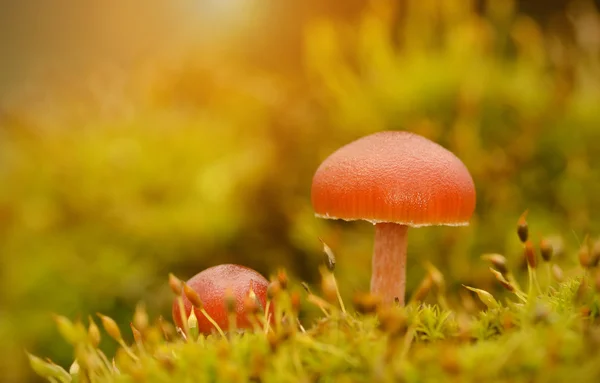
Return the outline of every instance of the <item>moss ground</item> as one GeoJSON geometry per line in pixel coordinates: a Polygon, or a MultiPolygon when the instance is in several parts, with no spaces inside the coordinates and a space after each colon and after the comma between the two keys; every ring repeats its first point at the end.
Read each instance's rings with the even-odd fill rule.
{"type": "Polygon", "coordinates": [[[64,368],[29,354],[31,366],[40,375],[53,382],[372,382],[401,381],[405,382],[474,381],[530,382],[597,381],[600,377],[600,272],[595,269],[599,255],[585,245],[580,252],[580,267],[573,276],[563,281],[561,270],[550,262],[538,263],[529,241],[524,244],[524,256],[529,255],[529,277],[522,290],[513,274],[503,266],[504,258],[499,254],[483,257],[492,264],[491,271],[508,294],[499,299],[487,291],[467,286],[460,304],[449,306],[446,298],[444,276],[430,264],[426,277],[406,307],[380,305],[378,297],[365,293],[356,294],[351,305],[339,298],[332,257],[321,270],[322,282],[319,295],[307,285],[288,282],[285,272],[281,271],[272,279],[269,291],[269,302],[276,308],[272,317],[265,318],[260,307],[251,315],[255,324],[253,331],[239,331],[234,328],[224,329],[225,337],[216,331],[209,335],[198,334],[191,320],[189,329],[179,330],[162,317],[152,322],[141,305],[136,309],[130,325],[132,337],[122,332],[115,321],[99,314],[97,320],[73,321],[61,316],[56,317],[57,328],[65,340],[74,347],[74,363],[64,368]],[[114,355],[107,355],[98,348],[102,335],[97,322],[119,347],[114,355]],[[421,302],[428,295],[435,298],[433,304],[421,302]],[[537,278],[542,275],[553,276],[549,279],[537,278]],[[321,315],[310,316],[316,309],[321,315]]]}

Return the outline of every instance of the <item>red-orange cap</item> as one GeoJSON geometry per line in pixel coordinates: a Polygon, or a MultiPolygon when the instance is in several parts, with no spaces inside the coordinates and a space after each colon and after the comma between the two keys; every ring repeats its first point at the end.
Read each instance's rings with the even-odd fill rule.
{"type": "MultiPolygon", "coordinates": [[[[238,328],[253,328],[245,310],[244,301],[252,289],[263,308],[266,304],[268,281],[261,274],[254,270],[244,266],[232,264],[222,264],[203,270],[187,281],[187,285],[195,291],[202,303],[203,307],[222,329],[227,329],[229,325],[225,302],[227,290],[231,289],[236,301],[236,322],[238,328]]],[[[178,300],[174,301],[172,307],[173,318],[176,325],[181,328],[183,321],[188,319],[192,309],[192,304],[188,298],[184,296],[183,300],[186,317],[182,319],[178,300]]],[[[198,324],[199,331],[206,334],[210,334],[214,327],[199,309],[194,309],[198,324]]]]}
{"type": "Polygon", "coordinates": [[[317,215],[323,218],[351,220],[367,220],[373,222],[392,222],[412,226],[445,225],[467,225],[475,207],[476,195],[473,180],[464,164],[452,153],[438,144],[416,134],[400,131],[386,131],[373,134],[359,139],[339,149],[328,157],[317,170],[313,179],[311,194],[313,207],[317,215]]]}

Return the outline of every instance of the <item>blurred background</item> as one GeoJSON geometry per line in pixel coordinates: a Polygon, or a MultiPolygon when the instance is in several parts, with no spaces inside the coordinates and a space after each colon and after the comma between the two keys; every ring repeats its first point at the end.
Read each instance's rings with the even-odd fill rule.
{"type": "Polygon", "coordinates": [[[209,266],[230,262],[251,266],[267,276],[284,266],[295,279],[316,283],[322,257],[319,236],[333,248],[338,258],[337,276],[346,300],[356,291],[368,289],[373,227],[369,223],[325,222],[314,217],[310,202],[311,177],[320,162],[336,148],[361,136],[381,130],[400,129],[416,132],[446,146],[467,164],[477,186],[478,204],[471,226],[463,228],[439,227],[410,230],[408,292],[412,292],[426,273],[422,262],[429,260],[443,271],[454,303],[463,283],[498,291],[481,253],[502,252],[514,268],[521,266],[521,249],[515,232],[517,217],[527,208],[533,241],[549,236],[566,271],[576,263],[576,252],[585,235],[600,235],[600,16],[594,1],[347,0],[342,2],[257,0],[35,1],[3,2],[0,29],[0,381],[32,381],[24,349],[68,366],[73,355],[54,328],[51,312],[76,318],[99,312],[111,315],[125,328],[137,302],[145,302],[151,315],[169,317],[171,294],[165,282],[169,271],[186,279],[209,266]]]}

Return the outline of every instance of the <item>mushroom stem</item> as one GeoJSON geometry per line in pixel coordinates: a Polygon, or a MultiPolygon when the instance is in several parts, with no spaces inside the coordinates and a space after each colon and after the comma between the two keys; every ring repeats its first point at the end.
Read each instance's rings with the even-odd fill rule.
{"type": "Polygon", "coordinates": [[[408,226],[394,223],[378,223],[375,227],[375,237],[374,250],[372,262],[371,292],[381,297],[384,304],[390,304],[397,298],[400,305],[404,307],[405,301],[406,267],[407,233],[408,226]]]}

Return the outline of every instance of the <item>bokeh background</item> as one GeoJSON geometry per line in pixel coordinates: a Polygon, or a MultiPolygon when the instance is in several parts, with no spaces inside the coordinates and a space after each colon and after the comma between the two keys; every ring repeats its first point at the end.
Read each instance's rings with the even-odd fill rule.
{"type": "Polygon", "coordinates": [[[454,302],[463,283],[498,290],[479,255],[486,252],[502,252],[517,269],[522,260],[515,229],[517,218],[527,208],[534,241],[548,236],[556,247],[559,260],[567,272],[585,235],[600,235],[600,17],[593,1],[346,0],[342,2],[261,0],[89,1],[62,0],[49,2],[27,0],[2,3],[0,23],[0,381],[32,381],[23,350],[47,356],[68,367],[72,354],[54,329],[51,312],[75,318],[98,312],[110,314],[125,328],[137,302],[145,302],[152,316],[169,315],[170,293],[165,281],[169,271],[186,279],[208,266],[229,262],[245,264],[268,276],[284,266],[295,279],[316,283],[322,257],[319,236],[338,254],[337,274],[344,298],[368,287],[373,228],[369,223],[326,222],[313,217],[309,195],[312,174],[322,160],[338,147],[361,136],[388,128],[414,131],[444,145],[458,155],[472,172],[478,191],[477,212],[469,228],[416,228],[409,233],[408,293],[414,290],[425,273],[422,261],[429,260],[444,272],[454,302]]]}

